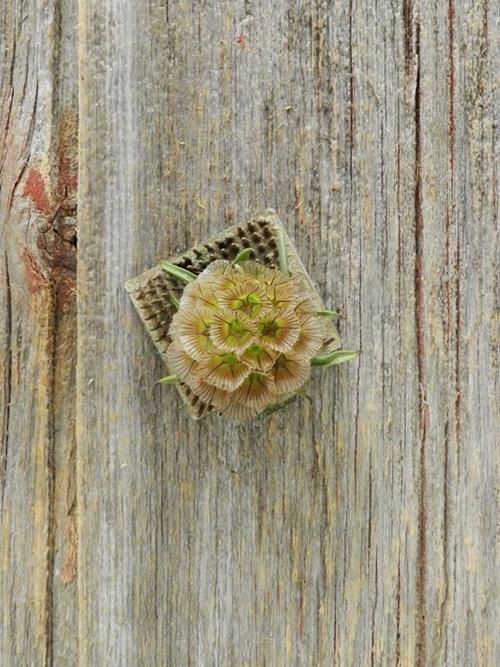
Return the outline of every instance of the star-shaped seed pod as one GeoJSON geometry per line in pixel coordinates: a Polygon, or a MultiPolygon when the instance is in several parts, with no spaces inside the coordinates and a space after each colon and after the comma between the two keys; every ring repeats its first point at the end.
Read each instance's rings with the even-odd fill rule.
{"type": "Polygon", "coordinates": [[[247,419],[287,399],[301,388],[309,378],[311,366],[337,363],[334,358],[317,356],[323,345],[325,337],[324,321],[330,311],[317,311],[317,303],[296,277],[289,275],[287,270],[272,269],[245,258],[244,261],[215,260],[197,276],[168,263],[163,263],[165,270],[187,282],[169,329],[171,343],[167,351],[167,359],[172,375],[163,379],[165,383],[180,381],[203,403],[237,420],[247,419]]]}
{"type": "Polygon", "coordinates": [[[180,309],[174,316],[171,327],[174,339],[182,349],[198,361],[203,360],[208,353],[211,352],[214,346],[210,335],[214,319],[217,313],[211,310],[195,306],[180,309]]]}
{"type": "Polygon", "coordinates": [[[215,348],[223,352],[231,352],[240,355],[255,342],[256,330],[256,326],[250,317],[240,310],[232,311],[226,309],[222,309],[214,314],[212,324],[210,328],[210,336],[215,348]]]}
{"type": "Polygon", "coordinates": [[[251,279],[242,282],[238,282],[233,286],[221,292],[219,296],[221,306],[223,306],[231,310],[244,312],[249,316],[254,319],[259,316],[261,317],[270,311],[272,307],[272,303],[267,294],[266,285],[256,280],[251,279]]]}
{"type": "Polygon", "coordinates": [[[293,346],[297,341],[301,332],[300,323],[295,313],[292,308],[281,309],[277,307],[272,310],[269,314],[258,320],[257,327],[257,331],[256,342],[263,347],[279,352],[285,352],[291,350],[293,346]]]}

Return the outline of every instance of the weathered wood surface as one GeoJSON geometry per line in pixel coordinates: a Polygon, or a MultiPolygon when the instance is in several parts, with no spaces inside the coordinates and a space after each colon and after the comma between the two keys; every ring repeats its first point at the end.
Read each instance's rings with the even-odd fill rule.
{"type": "Polygon", "coordinates": [[[76,531],[75,439],[76,385],[76,250],[75,246],[78,108],[76,30],[76,3],[72,0],[20,0],[2,3],[0,12],[0,220],[2,228],[0,270],[0,338],[1,344],[0,432],[2,436],[0,464],[0,664],[9,667],[52,664],[71,665],[77,664],[76,531]]]}
{"type": "Polygon", "coordinates": [[[400,2],[155,0],[149,2],[84,0],[63,0],[16,0],[1,9],[2,66],[0,84],[2,254],[1,259],[3,436],[1,455],[1,664],[310,666],[381,665],[491,666],[499,662],[495,607],[495,469],[499,440],[497,99],[494,84],[499,67],[498,4],[484,0],[400,2]],[[309,390],[315,401],[238,428],[215,416],[198,424],[187,419],[175,390],[152,385],[164,370],[123,289],[124,281],[208,236],[269,206],[277,209],[328,306],[342,310],[341,333],[345,346],[363,349],[359,362],[314,375],[309,390]],[[79,89],[78,325],[73,292],[76,100],[79,89]]]}

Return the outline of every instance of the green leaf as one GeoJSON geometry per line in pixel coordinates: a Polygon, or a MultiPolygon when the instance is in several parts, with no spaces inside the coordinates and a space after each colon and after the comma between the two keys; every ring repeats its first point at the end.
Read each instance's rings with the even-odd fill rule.
{"type": "Polygon", "coordinates": [[[304,390],[299,390],[296,392],[296,396],[300,397],[307,400],[308,402],[312,404],[313,402],[313,400],[311,396],[303,391],[304,390]]]}
{"type": "Polygon", "coordinates": [[[263,410],[262,414],[267,415],[273,414],[283,409],[293,402],[300,398],[308,400],[311,404],[313,401],[311,396],[306,393],[302,390],[300,390],[285,400],[281,402],[269,405],[263,410]]]}
{"type": "Polygon", "coordinates": [[[235,264],[240,264],[246,262],[251,256],[253,252],[252,248],[244,248],[243,250],[238,253],[238,254],[232,262],[233,266],[235,264]]]}
{"type": "Polygon", "coordinates": [[[176,309],[178,309],[180,304],[179,299],[176,297],[174,293],[170,291],[169,294],[171,300],[176,309]]]}
{"type": "Polygon", "coordinates": [[[341,318],[342,316],[337,312],[329,310],[321,310],[316,313],[319,316],[330,318],[341,318]]]}
{"type": "Polygon", "coordinates": [[[165,271],[183,282],[188,283],[193,282],[197,276],[188,270],[181,268],[170,262],[164,260],[160,261],[160,265],[165,271]]]}
{"type": "Polygon", "coordinates": [[[174,374],[175,375],[170,375],[162,378],[157,381],[156,384],[163,384],[167,385],[172,384],[176,384],[180,382],[180,378],[179,376],[174,374]]]}
{"type": "Polygon", "coordinates": [[[279,227],[276,240],[278,254],[279,269],[286,275],[289,275],[288,262],[287,254],[285,244],[283,231],[279,227]]]}
{"type": "Polygon", "coordinates": [[[357,357],[359,355],[359,351],[337,350],[321,356],[316,356],[311,359],[311,365],[321,367],[327,367],[350,361],[357,357]]]}
{"type": "Polygon", "coordinates": [[[263,410],[262,414],[266,415],[270,415],[275,413],[286,407],[288,405],[293,402],[298,398],[297,393],[284,401],[279,403],[272,404],[267,407],[263,410]]]}

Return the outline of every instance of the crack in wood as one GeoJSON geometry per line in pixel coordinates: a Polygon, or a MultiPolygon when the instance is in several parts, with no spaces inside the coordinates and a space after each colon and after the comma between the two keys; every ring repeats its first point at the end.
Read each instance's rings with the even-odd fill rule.
{"type": "Polygon", "coordinates": [[[424,667],[426,660],[426,619],[425,615],[427,564],[427,521],[426,498],[426,447],[428,416],[428,408],[425,389],[425,338],[424,267],[424,224],[422,206],[422,184],[421,180],[422,158],[421,78],[420,19],[418,18],[416,24],[415,50],[416,60],[416,81],[414,102],[415,124],[415,192],[414,197],[415,213],[415,323],[418,385],[419,389],[418,402],[419,420],[420,460],[419,464],[420,476],[418,523],[417,592],[418,599],[417,608],[417,625],[418,629],[416,650],[418,667],[424,667]]]}
{"type": "Polygon", "coordinates": [[[9,450],[9,438],[11,398],[12,364],[12,306],[11,283],[9,269],[9,264],[6,252],[4,256],[5,274],[5,284],[6,306],[5,319],[6,337],[5,344],[4,381],[3,432],[0,471],[0,515],[4,507],[4,497],[8,462],[9,450]]]}

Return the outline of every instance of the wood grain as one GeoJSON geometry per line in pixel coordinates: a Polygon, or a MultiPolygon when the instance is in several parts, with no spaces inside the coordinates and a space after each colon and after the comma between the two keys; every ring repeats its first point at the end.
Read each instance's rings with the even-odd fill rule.
{"type": "Polygon", "coordinates": [[[493,666],[499,657],[495,612],[498,441],[500,435],[498,177],[498,2],[411,0],[279,0],[107,2],[80,0],[77,8],[70,0],[18,1],[1,9],[0,32],[6,45],[0,81],[2,249],[1,270],[3,443],[1,453],[1,607],[0,663],[57,665],[330,666],[493,666]],[[158,263],[270,206],[277,210],[327,306],[343,313],[339,331],[345,347],[363,350],[358,362],[314,374],[309,390],[313,400],[244,426],[227,425],[219,416],[192,423],[173,388],[153,386],[165,371],[130,304],[123,283],[158,263]],[[78,320],[74,308],[74,247],[75,147],[77,87],[79,96],[78,320]],[[69,235],[63,249],[47,254],[39,242],[45,228],[69,235]]]}
{"type": "Polygon", "coordinates": [[[3,4],[0,14],[0,42],[3,48],[0,75],[0,219],[2,223],[0,297],[2,313],[0,328],[2,385],[0,391],[2,445],[0,451],[0,547],[1,561],[0,594],[0,664],[5,665],[74,665],[77,661],[77,646],[75,482],[76,255],[75,240],[77,168],[77,114],[76,3],[64,0],[38,3],[27,0],[3,4]]]}

